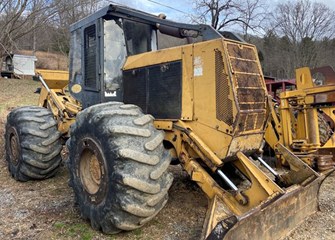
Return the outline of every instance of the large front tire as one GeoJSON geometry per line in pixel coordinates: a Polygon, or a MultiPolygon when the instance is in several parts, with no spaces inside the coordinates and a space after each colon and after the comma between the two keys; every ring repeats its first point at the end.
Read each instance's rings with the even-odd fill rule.
{"type": "Polygon", "coordinates": [[[71,129],[71,136],[69,144],[69,167],[71,178],[71,182],[80,211],[83,217],[90,220],[92,227],[110,234],[116,233],[122,230],[132,230],[140,227],[154,217],[167,204],[168,190],[172,183],[172,175],[167,172],[171,158],[169,154],[164,148],[162,142],[164,138],[164,133],[155,129],[151,115],[144,115],[138,106],[112,102],[89,107],[81,112],[77,117],[76,122],[71,129]]]}
{"type": "Polygon", "coordinates": [[[5,138],[6,159],[8,164],[9,171],[14,178],[19,181],[38,180],[45,179],[54,176],[58,170],[61,162],[61,157],[60,153],[62,148],[61,139],[60,141],[61,134],[57,128],[57,123],[54,118],[52,113],[48,110],[44,108],[35,106],[28,106],[17,108],[10,112],[7,118],[5,138]]]}

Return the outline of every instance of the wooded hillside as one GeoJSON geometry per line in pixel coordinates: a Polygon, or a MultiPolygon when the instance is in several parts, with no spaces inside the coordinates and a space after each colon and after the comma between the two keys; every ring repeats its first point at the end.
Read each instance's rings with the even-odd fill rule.
{"type": "MultiPolygon", "coordinates": [[[[285,79],[294,77],[294,70],[298,67],[307,66],[311,68],[328,65],[335,66],[333,57],[335,53],[335,41],[334,37],[335,25],[333,20],[335,15],[334,11],[324,4],[309,0],[279,1],[276,5],[268,0],[192,0],[193,10],[190,10],[190,14],[185,15],[185,22],[207,23],[219,30],[231,30],[239,33],[246,41],[256,44],[265,74],[271,76],[285,79]]],[[[52,53],[62,54],[66,60],[69,51],[69,25],[94,12],[102,6],[106,5],[102,0],[81,0],[77,1],[71,0],[2,0],[0,4],[0,29],[2,29],[0,36],[0,55],[24,50],[33,52],[44,51],[52,56],[52,53]]],[[[64,60],[57,60],[50,63],[40,62],[41,67],[64,69],[64,60]]],[[[127,5],[127,1],[120,0],[118,1],[127,5]]]]}

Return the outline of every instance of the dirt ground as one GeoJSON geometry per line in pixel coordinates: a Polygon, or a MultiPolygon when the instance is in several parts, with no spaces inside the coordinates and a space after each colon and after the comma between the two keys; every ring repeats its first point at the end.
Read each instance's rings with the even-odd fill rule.
{"type": "MultiPolygon", "coordinates": [[[[34,181],[23,183],[14,181],[8,173],[4,155],[4,142],[3,138],[6,115],[14,106],[36,104],[39,95],[33,93],[39,84],[30,80],[16,80],[0,79],[0,180],[1,184],[0,193],[0,239],[82,239],[86,240],[93,239],[158,239],[170,240],[185,239],[199,239],[206,210],[207,202],[206,198],[198,187],[188,179],[187,174],[183,172],[179,166],[171,166],[169,170],[173,172],[175,180],[169,192],[170,197],[167,206],[150,222],[142,228],[131,232],[127,232],[112,236],[104,235],[91,229],[88,223],[82,219],[74,203],[72,191],[68,185],[69,174],[65,166],[61,167],[60,171],[54,178],[43,181],[34,181]]],[[[287,237],[286,240],[321,239],[335,239],[335,173],[324,182],[320,192],[320,211],[308,219],[287,237]]]]}

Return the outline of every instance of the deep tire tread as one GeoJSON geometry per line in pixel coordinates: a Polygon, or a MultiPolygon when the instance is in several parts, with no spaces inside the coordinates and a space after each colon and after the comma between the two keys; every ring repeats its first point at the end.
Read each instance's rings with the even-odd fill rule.
{"type": "Polygon", "coordinates": [[[171,158],[168,152],[163,148],[164,132],[158,130],[153,126],[153,116],[143,114],[139,107],[134,105],[115,102],[110,102],[88,107],[77,116],[76,122],[71,129],[71,137],[69,143],[70,160],[69,165],[72,186],[83,217],[90,220],[92,226],[96,229],[101,229],[106,233],[114,233],[124,230],[132,230],[140,227],[154,217],[166,204],[168,197],[168,191],[172,184],[173,178],[167,171],[171,158]],[[78,172],[76,148],[80,139],[89,136],[96,141],[101,143],[101,148],[107,158],[109,186],[103,206],[91,204],[86,196],[80,178],[75,174],[78,172]]]}
{"type": "Polygon", "coordinates": [[[149,206],[153,206],[152,207],[157,205],[166,197],[167,193],[171,186],[173,182],[173,179],[172,175],[168,174],[167,179],[166,186],[163,186],[160,193],[155,195],[155,197],[151,198],[147,203],[149,206]]]}
{"type": "Polygon", "coordinates": [[[169,154],[167,152],[164,157],[164,160],[166,161],[161,161],[161,162],[157,167],[155,170],[150,173],[150,178],[154,180],[156,180],[160,178],[167,170],[170,164],[170,162],[165,160],[169,158],[169,154]]]}
{"type": "Polygon", "coordinates": [[[152,216],[155,212],[155,208],[144,206],[140,206],[136,204],[127,204],[123,206],[122,205],[122,209],[134,215],[141,217],[147,217],[152,216]]]}
{"type": "Polygon", "coordinates": [[[52,113],[48,110],[44,108],[36,106],[28,106],[14,109],[7,117],[6,132],[6,159],[8,163],[8,167],[13,177],[17,180],[22,181],[46,179],[55,175],[60,165],[61,161],[60,153],[62,148],[61,139],[61,134],[57,128],[57,123],[54,118],[52,113]],[[19,161],[17,165],[13,164],[10,158],[10,147],[8,130],[14,128],[18,134],[20,149],[19,161]]]}
{"type": "Polygon", "coordinates": [[[153,117],[151,115],[147,114],[133,120],[133,123],[138,126],[143,126],[147,124],[148,124],[153,121],[153,117]]]}
{"type": "Polygon", "coordinates": [[[133,160],[137,162],[146,164],[153,165],[153,166],[159,163],[159,157],[156,155],[151,155],[143,153],[139,151],[137,151],[130,149],[126,148],[124,149],[120,149],[119,151],[119,155],[122,157],[127,158],[131,160],[133,160]]]}
{"type": "Polygon", "coordinates": [[[48,122],[43,124],[38,128],[41,130],[46,130],[53,127],[57,126],[57,122],[48,122]]]}
{"type": "Polygon", "coordinates": [[[110,133],[115,134],[119,134],[130,135],[144,137],[150,137],[151,135],[151,134],[150,130],[146,129],[141,129],[133,127],[125,126],[110,126],[109,129],[110,133]]]}
{"type": "Polygon", "coordinates": [[[164,197],[164,201],[163,202],[159,208],[160,209],[157,209],[155,214],[142,220],[141,220],[140,224],[143,225],[152,220],[159,212],[160,211],[162,210],[167,203],[168,201],[166,194],[164,197]]]}
{"type": "Polygon", "coordinates": [[[159,134],[158,134],[152,139],[146,143],[145,142],[145,146],[146,150],[151,151],[153,151],[161,145],[163,140],[164,140],[164,136],[163,132],[159,132],[159,134]]]}
{"type": "Polygon", "coordinates": [[[134,176],[130,175],[124,175],[122,183],[141,192],[143,192],[151,194],[156,194],[160,192],[160,185],[157,183],[150,183],[146,181],[140,179],[134,176]]]}

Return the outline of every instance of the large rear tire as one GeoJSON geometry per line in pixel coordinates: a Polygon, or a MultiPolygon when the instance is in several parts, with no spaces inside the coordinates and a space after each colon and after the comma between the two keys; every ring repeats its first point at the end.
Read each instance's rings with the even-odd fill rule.
{"type": "Polygon", "coordinates": [[[171,158],[168,152],[163,147],[164,132],[154,128],[152,116],[141,113],[140,108],[134,105],[127,105],[116,102],[110,102],[92,106],[82,111],[77,117],[76,122],[71,128],[71,137],[69,143],[69,167],[71,178],[71,182],[81,214],[85,219],[89,219],[93,228],[111,234],[126,230],[132,230],[140,227],[153,218],[167,203],[168,191],[172,183],[173,177],[167,171],[171,158]]]}
{"type": "Polygon", "coordinates": [[[6,158],[11,175],[18,181],[24,181],[41,179],[45,179],[54,176],[58,170],[61,162],[61,157],[60,153],[62,148],[61,139],[60,141],[61,134],[57,128],[57,123],[53,117],[53,114],[48,110],[44,108],[35,106],[28,106],[14,109],[7,117],[5,140],[6,158]]]}

